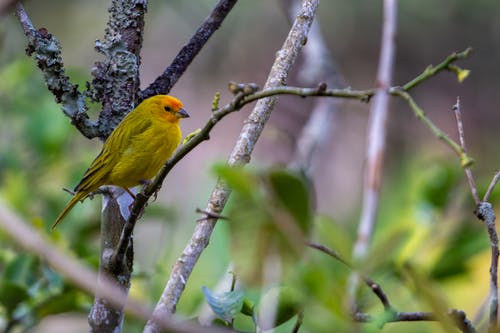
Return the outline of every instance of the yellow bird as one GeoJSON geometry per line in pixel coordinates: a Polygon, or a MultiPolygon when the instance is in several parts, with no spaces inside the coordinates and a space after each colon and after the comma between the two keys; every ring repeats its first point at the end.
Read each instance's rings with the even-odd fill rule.
{"type": "Polygon", "coordinates": [[[171,96],[165,95],[156,95],[143,101],[123,119],[110,135],[104,144],[102,150],[92,163],[74,190],[75,194],[57,218],[51,229],[55,228],[78,201],[83,201],[88,195],[104,185],[115,185],[127,189],[145,183],[155,176],[163,165],[173,153],[181,141],[182,133],[179,125],[180,119],[190,117],[184,109],[181,101],[171,96]]]}

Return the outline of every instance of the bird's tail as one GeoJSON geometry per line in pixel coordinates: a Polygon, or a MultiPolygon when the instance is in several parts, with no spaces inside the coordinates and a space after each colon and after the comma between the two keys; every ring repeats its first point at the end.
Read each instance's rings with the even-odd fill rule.
{"type": "Polygon", "coordinates": [[[77,192],[73,197],[68,203],[58,217],[52,226],[51,229],[52,230],[58,225],[67,214],[75,205],[77,202],[83,199],[87,196],[87,193],[83,192],[77,192]]]}

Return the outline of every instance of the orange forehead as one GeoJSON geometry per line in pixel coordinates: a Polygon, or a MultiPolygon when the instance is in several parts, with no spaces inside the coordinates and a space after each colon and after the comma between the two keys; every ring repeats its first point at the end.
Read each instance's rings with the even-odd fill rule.
{"type": "Polygon", "coordinates": [[[177,110],[181,109],[183,107],[183,103],[178,99],[172,96],[168,95],[158,95],[153,97],[153,98],[158,97],[159,99],[160,104],[161,104],[164,106],[170,106],[172,109],[177,110]]]}

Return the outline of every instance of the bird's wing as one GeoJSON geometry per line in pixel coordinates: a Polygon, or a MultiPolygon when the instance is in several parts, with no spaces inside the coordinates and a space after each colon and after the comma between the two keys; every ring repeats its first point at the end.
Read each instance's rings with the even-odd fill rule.
{"type": "Polygon", "coordinates": [[[101,186],[106,184],[108,179],[108,174],[112,169],[121,159],[124,153],[130,145],[134,137],[141,134],[151,126],[151,120],[147,119],[135,119],[135,117],[126,117],[111,134],[106,141],[101,152],[94,160],[91,165],[85,173],[81,181],[75,188],[75,192],[82,191],[90,192],[96,190],[101,186]]]}

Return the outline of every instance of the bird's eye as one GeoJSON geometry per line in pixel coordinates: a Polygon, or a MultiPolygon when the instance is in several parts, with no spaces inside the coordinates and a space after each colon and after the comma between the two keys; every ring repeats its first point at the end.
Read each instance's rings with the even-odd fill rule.
{"type": "Polygon", "coordinates": [[[164,107],[165,111],[169,112],[173,111],[172,110],[170,106],[166,106],[164,107]]]}

